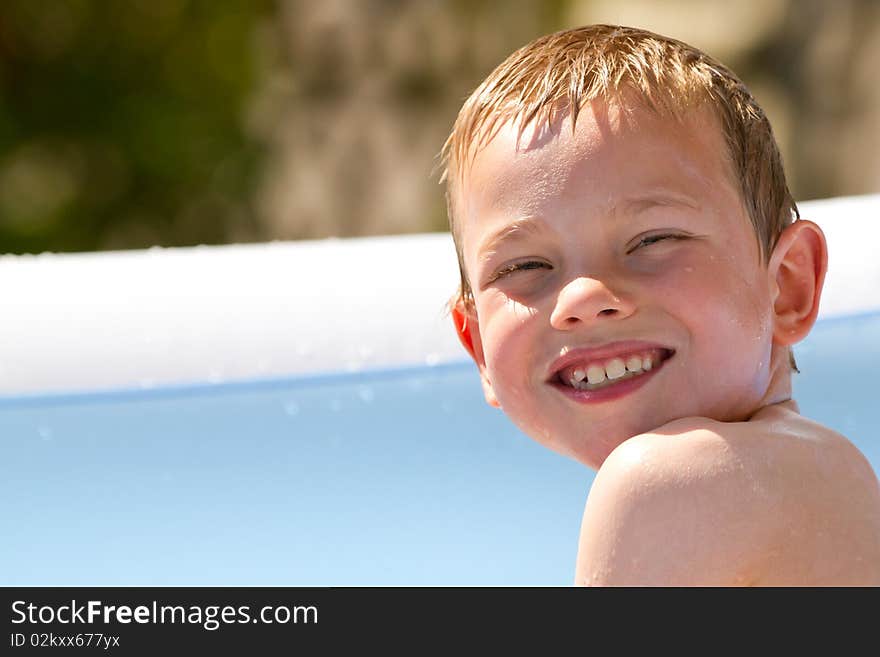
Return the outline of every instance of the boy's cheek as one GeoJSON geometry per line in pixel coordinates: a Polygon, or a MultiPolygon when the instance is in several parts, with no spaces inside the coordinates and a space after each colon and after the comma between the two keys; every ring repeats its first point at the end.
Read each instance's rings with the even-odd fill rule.
{"type": "Polygon", "coordinates": [[[503,384],[509,380],[512,373],[516,371],[515,365],[522,367],[522,358],[517,355],[515,346],[511,344],[511,341],[502,339],[498,341],[489,338],[489,343],[486,347],[485,353],[487,374],[493,382],[503,384]]]}
{"type": "Polygon", "coordinates": [[[488,390],[490,386],[492,395],[500,407],[510,407],[513,399],[521,397],[527,388],[530,374],[530,365],[527,360],[528,349],[523,341],[519,340],[517,335],[505,334],[501,335],[486,333],[484,340],[484,352],[486,361],[484,379],[484,392],[489,400],[488,390]]]}
{"type": "Polygon", "coordinates": [[[692,318],[690,323],[696,323],[708,330],[725,330],[729,326],[738,331],[746,329],[752,332],[770,321],[770,304],[768,292],[761,288],[763,281],[746,278],[737,273],[727,274],[711,268],[685,267],[677,275],[670,277],[662,287],[655,289],[655,298],[671,309],[677,309],[677,314],[692,318]]]}

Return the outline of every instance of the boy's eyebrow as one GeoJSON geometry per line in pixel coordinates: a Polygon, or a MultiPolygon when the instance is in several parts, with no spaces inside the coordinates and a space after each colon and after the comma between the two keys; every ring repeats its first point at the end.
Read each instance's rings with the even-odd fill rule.
{"type": "MultiPolygon", "coordinates": [[[[485,238],[478,251],[479,260],[487,260],[503,243],[521,241],[540,234],[544,229],[544,222],[539,216],[529,216],[516,220],[485,238]]],[[[700,210],[699,203],[693,198],[686,194],[669,190],[663,190],[632,197],[626,199],[612,209],[612,213],[619,208],[625,214],[636,214],[655,207],[680,206],[695,210],[700,210]]]]}
{"type": "Polygon", "coordinates": [[[505,226],[485,239],[478,250],[478,256],[480,260],[484,260],[490,257],[498,248],[502,244],[508,242],[514,242],[524,240],[541,232],[543,223],[538,217],[525,217],[505,226]]]}
{"type": "Polygon", "coordinates": [[[699,203],[694,199],[688,195],[682,193],[669,191],[664,191],[649,193],[642,196],[633,197],[625,200],[622,205],[625,212],[633,214],[659,206],[663,207],[668,206],[683,206],[692,209],[699,209],[699,203]]]}

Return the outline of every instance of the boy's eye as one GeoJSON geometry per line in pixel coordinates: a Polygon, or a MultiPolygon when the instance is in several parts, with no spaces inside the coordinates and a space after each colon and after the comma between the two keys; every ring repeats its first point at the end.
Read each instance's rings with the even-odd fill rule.
{"type": "Polygon", "coordinates": [[[533,260],[531,261],[524,261],[513,263],[506,265],[494,273],[490,282],[519,271],[523,271],[542,268],[552,269],[552,268],[548,263],[541,261],[533,260]]]}
{"type": "Polygon", "coordinates": [[[627,251],[627,255],[640,248],[651,245],[664,240],[682,240],[687,239],[688,236],[680,234],[654,234],[656,235],[651,235],[640,238],[636,244],[627,251]]]}

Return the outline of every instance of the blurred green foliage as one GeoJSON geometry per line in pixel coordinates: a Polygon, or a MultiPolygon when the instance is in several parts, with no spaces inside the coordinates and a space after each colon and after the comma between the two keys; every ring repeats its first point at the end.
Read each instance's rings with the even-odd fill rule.
{"type": "Polygon", "coordinates": [[[724,61],[743,78],[770,117],[785,160],[787,178],[797,200],[876,192],[880,183],[880,97],[876,69],[880,45],[880,2],[873,0],[679,0],[137,0],[0,0],[0,253],[64,252],[442,231],[447,229],[446,209],[436,159],[463,100],[504,57],[540,34],[597,21],[637,25],[688,41],[724,61]]]}
{"type": "Polygon", "coordinates": [[[254,26],[272,7],[262,1],[156,0],[113,2],[94,0],[4,0],[0,5],[0,252],[80,251],[162,244],[167,246],[224,242],[237,227],[255,225],[250,199],[259,171],[263,147],[243,130],[243,105],[255,86],[257,72],[252,44],[254,26]]]}

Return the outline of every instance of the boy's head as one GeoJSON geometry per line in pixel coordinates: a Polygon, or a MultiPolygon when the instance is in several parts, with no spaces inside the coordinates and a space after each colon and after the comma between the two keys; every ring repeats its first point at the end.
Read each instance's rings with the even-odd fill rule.
{"type": "Polygon", "coordinates": [[[686,44],[638,29],[597,25],[544,36],[512,54],[483,82],[465,103],[444,148],[449,216],[461,268],[461,288],[452,310],[461,339],[479,366],[488,402],[501,406],[524,431],[546,445],[596,468],[621,441],[678,417],[700,415],[722,420],[745,419],[759,407],[790,395],[789,346],[805,336],[815,318],[825,265],[825,245],[820,229],[809,222],[792,222],[798,211],[785,182],[781,158],[766,117],[742,83],[726,67],[686,44]]]}

